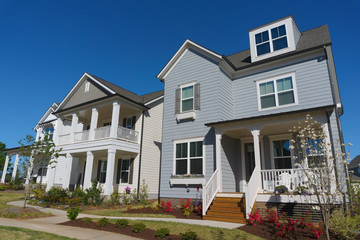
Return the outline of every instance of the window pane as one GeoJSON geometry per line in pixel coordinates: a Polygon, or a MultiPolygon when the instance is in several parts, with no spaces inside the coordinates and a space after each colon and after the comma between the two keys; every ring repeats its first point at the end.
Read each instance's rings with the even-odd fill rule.
{"type": "Polygon", "coordinates": [[[187,161],[186,159],[184,160],[176,160],[176,173],[177,175],[182,174],[187,174],[187,161]]]}
{"type": "Polygon", "coordinates": [[[189,98],[189,97],[193,97],[193,86],[188,86],[190,87],[186,87],[182,88],[182,99],[189,98]]]}
{"type": "Polygon", "coordinates": [[[282,156],[281,147],[281,141],[273,141],[273,151],[274,157],[277,157],[282,156]]]}
{"type": "Polygon", "coordinates": [[[274,83],[273,81],[269,81],[271,82],[262,83],[259,85],[260,89],[260,95],[262,95],[272,93],[274,92],[274,83]]]}
{"type": "Polygon", "coordinates": [[[262,40],[261,33],[259,33],[255,35],[256,44],[258,44],[262,42],[262,40]]]}
{"type": "Polygon", "coordinates": [[[100,173],[99,182],[101,183],[105,183],[106,176],[106,172],[102,172],[100,173]]]}
{"type": "Polygon", "coordinates": [[[287,38],[288,37],[282,37],[284,38],[277,39],[273,41],[273,47],[274,51],[282,49],[288,47],[287,38]]]}
{"type": "Polygon", "coordinates": [[[124,170],[129,170],[130,164],[130,160],[126,159],[128,160],[122,160],[122,162],[121,169],[124,170]]]}
{"type": "Polygon", "coordinates": [[[107,161],[102,161],[101,164],[101,171],[106,171],[107,169],[107,161]]]}
{"type": "Polygon", "coordinates": [[[287,77],[287,78],[277,80],[277,90],[280,91],[288,90],[293,88],[292,83],[292,79],[291,77],[287,77]]]}
{"type": "Polygon", "coordinates": [[[121,172],[121,183],[128,183],[129,173],[130,172],[121,172]]]}
{"type": "Polygon", "coordinates": [[[292,168],[291,159],[292,158],[279,158],[275,159],[275,168],[278,169],[288,169],[292,168]]]}
{"type": "Polygon", "coordinates": [[[196,142],[191,142],[190,145],[190,157],[202,157],[202,142],[200,141],[196,142]]]}
{"type": "Polygon", "coordinates": [[[323,155],[319,155],[317,156],[307,156],[308,162],[308,166],[311,168],[316,168],[325,167],[325,159],[323,155]]]}
{"type": "Polygon", "coordinates": [[[279,36],[283,36],[286,35],[286,30],[285,25],[280,26],[278,28],[279,36]]]}
{"type": "Polygon", "coordinates": [[[260,45],[257,45],[257,55],[259,56],[270,52],[270,43],[268,42],[260,45]]]}
{"type": "Polygon", "coordinates": [[[277,141],[273,141],[273,149],[274,157],[290,156],[290,147],[289,140],[279,140],[277,141]]]}
{"type": "Polygon", "coordinates": [[[295,102],[294,99],[294,93],[293,91],[289,91],[287,92],[279,93],[278,95],[279,105],[281,105],[290,104],[295,102]]]}
{"type": "Polygon", "coordinates": [[[202,174],[202,158],[197,158],[199,159],[190,159],[190,174],[202,174]]]}
{"type": "Polygon", "coordinates": [[[182,112],[189,111],[189,110],[193,110],[193,98],[185,100],[182,101],[182,112]]]}
{"type": "Polygon", "coordinates": [[[271,33],[272,39],[273,39],[286,35],[286,30],[285,25],[284,25],[271,29],[271,33]]]}
{"type": "Polygon", "coordinates": [[[283,152],[282,156],[290,156],[290,147],[289,140],[284,140],[280,141],[282,142],[282,154],[283,152]]]}
{"type": "Polygon", "coordinates": [[[187,143],[178,143],[180,144],[176,144],[176,158],[186,158],[187,156],[187,143]]]}
{"type": "Polygon", "coordinates": [[[265,108],[274,107],[276,105],[275,100],[275,95],[271,95],[267,96],[261,97],[261,108],[265,108]]]}
{"type": "Polygon", "coordinates": [[[278,33],[278,28],[273,28],[272,30],[271,28],[271,33],[272,39],[277,38],[279,36],[278,33]]]}
{"type": "Polygon", "coordinates": [[[259,33],[255,35],[256,44],[257,44],[268,41],[269,39],[268,31],[264,31],[264,32],[259,33]]]}
{"type": "Polygon", "coordinates": [[[314,154],[324,154],[323,139],[307,139],[306,142],[306,151],[307,155],[314,154]]]}

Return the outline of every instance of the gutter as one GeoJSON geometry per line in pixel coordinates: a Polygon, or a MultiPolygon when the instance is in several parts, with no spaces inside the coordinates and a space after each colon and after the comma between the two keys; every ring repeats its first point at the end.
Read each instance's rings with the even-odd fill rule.
{"type": "Polygon", "coordinates": [[[140,181],[141,166],[142,154],[143,139],[144,131],[143,132],[144,128],[144,114],[145,110],[143,110],[142,115],[142,120],[141,131],[140,146],[139,163],[138,177],[137,190],[137,199],[139,200],[140,181]]]}

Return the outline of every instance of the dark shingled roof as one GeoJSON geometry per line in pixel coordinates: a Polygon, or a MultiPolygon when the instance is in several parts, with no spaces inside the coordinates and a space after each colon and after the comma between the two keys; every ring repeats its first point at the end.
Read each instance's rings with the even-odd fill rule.
{"type": "Polygon", "coordinates": [[[98,77],[92,74],[88,73],[87,73],[101,83],[115,92],[120,95],[131,100],[140,104],[144,104],[161,96],[164,94],[164,91],[162,90],[150,93],[143,95],[137,95],[137,94],[125,89],[118,86],[105,80],[98,77]]]}
{"type": "Polygon", "coordinates": [[[297,45],[296,50],[291,52],[272,57],[252,63],[251,64],[251,60],[250,49],[245,50],[228,56],[224,56],[224,59],[236,70],[238,70],[268,62],[272,61],[276,59],[312,50],[321,47],[325,45],[331,45],[331,40],[328,28],[328,25],[324,25],[307,31],[302,32],[297,45]]]}
{"type": "Polygon", "coordinates": [[[360,155],[356,156],[350,163],[349,162],[348,169],[353,171],[353,172],[351,175],[350,173],[351,179],[359,181],[360,179],[359,165],[360,163],[360,155]]]}
{"type": "Polygon", "coordinates": [[[348,166],[349,170],[351,168],[358,167],[360,163],[360,155],[356,156],[349,164],[348,166]]]}

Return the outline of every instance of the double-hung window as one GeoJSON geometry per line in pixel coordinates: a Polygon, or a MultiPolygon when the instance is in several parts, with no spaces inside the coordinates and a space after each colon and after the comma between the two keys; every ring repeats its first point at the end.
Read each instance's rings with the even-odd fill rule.
{"type": "Polygon", "coordinates": [[[289,74],[281,76],[265,80],[259,81],[257,85],[258,87],[259,105],[259,109],[265,109],[283,106],[297,103],[297,100],[294,77],[295,79],[295,74],[289,74]]]}
{"type": "Polygon", "coordinates": [[[305,143],[305,148],[308,167],[313,168],[317,168],[324,167],[325,162],[325,158],[326,144],[325,144],[323,139],[307,139],[305,143]]]}
{"type": "Polygon", "coordinates": [[[203,141],[183,141],[181,142],[175,143],[175,175],[194,174],[203,174],[203,141]]]}
{"type": "Polygon", "coordinates": [[[288,169],[292,168],[291,157],[290,143],[288,139],[284,139],[286,140],[277,140],[273,141],[273,157],[276,169],[288,169]]]}
{"type": "Polygon", "coordinates": [[[105,183],[106,179],[107,163],[107,161],[102,161],[100,160],[98,164],[99,164],[98,167],[98,179],[99,183],[105,183]]]}
{"type": "Polygon", "coordinates": [[[264,31],[259,33],[255,34],[255,40],[257,56],[261,56],[261,55],[279,50],[288,47],[288,42],[285,24],[278,26],[264,31]],[[271,32],[271,40],[269,36],[271,32]]]}
{"type": "Polygon", "coordinates": [[[129,183],[130,171],[130,159],[121,159],[123,160],[119,161],[118,170],[117,179],[117,183],[123,184],[124,183],[129,183]]]}
{"type": "Polygon", "coordinates": [[[131,116],[133,117],[127,117],[123,119],[123,127],[130,129],[134,129],[135,128],[136,120],[136,116],[131,116]]]}
{"type": "Polygon", "coordinates": [[[190,86],[189,86],[181,88],[181,111],[184,112],[194,110],[194,86],[192,85],[190,86]]]}
{"type": "Polygon", "coordinates": [[[257,55],[259,56],[270,52],[270,48],[269,35],[268,31],[264,31],[264,32],[259,33],[255,35],[256,47],[257,51],[257,55]]]}
{"type": "Polygon", "coordinates": [[[190,82],[192,83],[188,83],[184,84],[178,86],[180,87],[176,89],[175,94],[176,99],[175,104],[175,113],[177,116],[179,121],[180,120],[187,118],[194,118],[195,120],[195,115],[190,114],[193,113],[197,110],[200,110],[200,84],[195,82],[190,82]]]}

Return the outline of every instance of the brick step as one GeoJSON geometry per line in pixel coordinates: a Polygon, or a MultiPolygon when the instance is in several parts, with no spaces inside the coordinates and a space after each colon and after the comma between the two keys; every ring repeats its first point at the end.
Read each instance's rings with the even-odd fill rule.
{"type": "Polygon", "coordinates": [[[245,213],[241,212],[229,211],[222,211],[210,209],[210,210],[207,211],[207,215],[211,216],[228,217],[233,217],[244,218],[246,216],[245,213]]]}
{"type": "Polygon", "coordinates": [[[218,221],[229,222],[238,223],[247,224],[247,220],[245,218],[237,217],[233,217],[227,216],[229,217],[216,216],[212,216],[206,215],[202,217],[204,218],[202,219],[207,220],[211,220],[218,221]]]}

